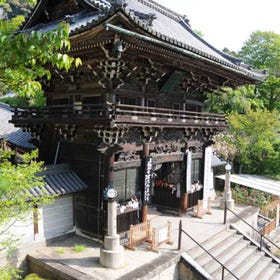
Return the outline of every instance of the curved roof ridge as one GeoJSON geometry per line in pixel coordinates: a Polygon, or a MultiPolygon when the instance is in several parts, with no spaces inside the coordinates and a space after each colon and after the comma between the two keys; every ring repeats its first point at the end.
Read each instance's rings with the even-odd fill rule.
{"type": "Polygon", "coordinates": [[[103,0],[84,0],[84,3],[85,1],[88,5],[92,6],[93,4],[93,7],[103,9],[110,9],[111,7],[111,3],[109,1],[103,0]]]}
{"type": "Polygon", "coordinates": [[[242,60],[238,58],[231,56],[218,49],[212,45],[212,44],[205,40],[194,31],[192,29],[188,23],[186,23],[184,18],[181,18],[181,22],[184,28],[186,28],[190,33],[204,44],[206,45],[214,51],[216,52],[226,59],[235,64],[238,63],[238,64],[241,63],[242,60]]]}
{"type": "Polygon", "coordinates": [[[179,14],[174,11],[170,10],[172,9],[167,8],[160,4],[152,0],[135,0],[147,6],[164,15],[167,16],[172,19],[177,21],[178,22],[180,21],[180,17],[182,17],[183,16],[179,14]]]}

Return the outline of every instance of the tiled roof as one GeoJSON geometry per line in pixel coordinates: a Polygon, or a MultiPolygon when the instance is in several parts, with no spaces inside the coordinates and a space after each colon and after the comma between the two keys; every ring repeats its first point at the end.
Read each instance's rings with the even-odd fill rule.
{"type": "Polygon", "coordinates": [[[81,180],[75,172],[70,169],[69,165],[65,164],[59,164],[53,165],[46,166],[46,170],[39,174],[44,176],[45,186],[39,187],[34,188],[29,191],[33,196],[38,197],[47,195],[51,196],[56,195],[60,195],[58,196],[69,194],[80,191],[85,190],[87,187],[85,183],[81,180]]]}
{"type": "Polygon", "coordinates": [[[31,135],[27,132],[23,132],[22,129],[16,127],[11,123],[9,123],[9,120],[11,120],[13,114],[13,110],[9,105],[0,102],[0,138],[4,138],[10,143],[18,147],[29,149],[33,149],[37,148],[28,141],[31,139],[31,135]]]}
{"type": "MultiPolygon", "coordinates": [[[[70,25],[70,36],[84,31],[103,22],[118,11],[120,11],[133,21],[152,37],[184,50],[186,50],[199,56],[215,62],[227,67],[240,71],[244,75],[253,77],[259,80],[263,79],[266,73],[262,72],[254,71],[237,59],[229,56],[216,49],[197,35],[190,27],[188,19],[184,16],[178,14],[151,0],[81,0],[77,2],[83,2],[87,5],[99,10],[94,12],[89,9],[85,12],[70,16],[64,19],[68,21],[70,25]]],[[[42,26],[35,28],[45,31],[55,28],[58,23],[52,23],[48,25],[42,26]]]]}

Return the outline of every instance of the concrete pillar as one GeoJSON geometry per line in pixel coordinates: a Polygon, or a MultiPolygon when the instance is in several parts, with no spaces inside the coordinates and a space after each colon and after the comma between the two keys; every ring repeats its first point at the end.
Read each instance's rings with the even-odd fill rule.
{"type": "Polygon", "coordinates": [[[228,208],[232,210],[234,209],[234,201],[232,198],[232,196],[230,188],[230,174],[231,168],[230,164],[227,164],[225,168],[226,168],[225,181],[225,190],[223,196],[220,200],[220,208],[223,209],[225,208],[225,203],[227,207],[228,208]]]}
{"type": "Polygon", "coordinates": [[[107,220],[108,228],[107,235],[110,236],[116,236],[117,232],[117,221],[116,216],[117,218],[117,213],[116,209],[117,209],[116,205],[117,205],[116,201],[109,201],[108,204],[108,208],[107,212],[111,214],[107,216],[107,220]]]}
{"type": "MultiPolygon", "coordinates": [[[[120,237],[117,233],[117,202],[115,201],[115,197],[111,197],[113,198],[108,198],[107,217],[107,234],[104,239],[103,248],[100,248],[100,262],[104,267],[117,269],[124,266],[124,248],[120,244],[120,237]]],[[[114,165],[114,153],[109,159],[108,177],[107,179],[108,185],[113,186],[114,168],[113,163],[114,165]]]]}

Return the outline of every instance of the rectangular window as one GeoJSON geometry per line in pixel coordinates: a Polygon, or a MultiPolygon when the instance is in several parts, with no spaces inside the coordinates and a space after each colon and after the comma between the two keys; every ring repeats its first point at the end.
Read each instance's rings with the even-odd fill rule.
{"type": "Polygon", "coordinates": [[[138,190],[139,180],[139,168],[130,168],[126,169],[115,171],[114,176],[114,188],[117,190],[118,194],[117,200],[125,200],[129,199],[134,196],[135,196],[138,190]]]}
{"type": "Polygon", "coordinates": [[[191,170],[191,183],[193,184],[197,181],[199,181],[201,185],[202,184],[203,164],[203,162],[201,158],[197,159],[193,159],[192,161],[191,170]]]}

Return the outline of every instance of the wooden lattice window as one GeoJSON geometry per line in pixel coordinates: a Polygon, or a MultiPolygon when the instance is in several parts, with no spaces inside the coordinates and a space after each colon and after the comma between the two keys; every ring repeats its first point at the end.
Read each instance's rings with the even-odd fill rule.
{"type": "Polygon", "coordinates": [[[115,171],[114,178],[114,188],[117,190],[118,194],[118,200],[126,200],[136,195],[137,191],[138,191],[139,179],[139,168],[130,168],[126,169],[115,171]]]}

